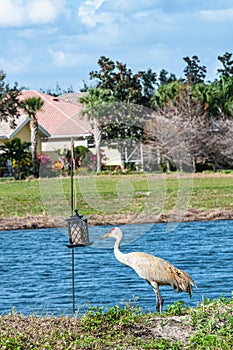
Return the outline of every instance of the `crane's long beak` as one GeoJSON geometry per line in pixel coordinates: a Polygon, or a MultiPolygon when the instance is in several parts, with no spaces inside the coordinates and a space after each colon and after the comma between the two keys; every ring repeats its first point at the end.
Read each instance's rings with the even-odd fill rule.
{"type": "Polygon", "coordinates": [[[101,240],[109,237],[109,232],[107,233],[103,236],[100,238],[99,239],[101,240]]]}

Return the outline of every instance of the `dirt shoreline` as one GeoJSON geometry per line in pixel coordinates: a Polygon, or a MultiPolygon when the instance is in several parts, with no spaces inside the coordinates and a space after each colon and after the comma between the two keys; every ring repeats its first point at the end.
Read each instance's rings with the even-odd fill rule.
{"type": "MultiPolygon", "coordinates": [[[[221,210],[217,209],[206,210],[190,209],[185,213],[163,213],[156,215],[144,215],[146,216],[129,214],[107,215],[101,215],[93,214],[89,216],[88,223],[90,226],[109,225],[113,225],[149,223],[155,223],[178,222],[204,221],[227,220],[233,220],[233,209],[225,209],[221,210]]],[[[5,230],[34,229],[43,228],[66,227],[65,217],[51,217],[40,215],[36,216],[30,215],[23,217],[18,217],[0,218],[0,231],[5,230]]]]}

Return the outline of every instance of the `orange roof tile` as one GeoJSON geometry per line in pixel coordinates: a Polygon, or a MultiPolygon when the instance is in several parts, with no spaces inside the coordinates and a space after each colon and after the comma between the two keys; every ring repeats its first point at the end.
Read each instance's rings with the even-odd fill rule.
{"type": "MultiPolygon", "coordinates": [[[[19,118],[15,119],[15,128],[11,128],[9,121],[1,120],[0,123],[0,139],[6,140],[11,138],[17,136],[17,134],[24,126],[30,122],[30,119],[25,115],[21,115],[19,118]]],[[[50,137],[50,135],[47,130],[46,130],[39,124],[38,123],[38,128],[43,137],[50,137]]]]}
{"type": "Polygon", "coordinates": [[[82,108],[82,104],[68,102],[63,100],[58,97],[51,96],[41,92],[34,90],[22,90],[20,98],[22,100],[26,99],[30,97],[40,97],[44,102],[44,103],[40,111],[38,111],[36,115],[38,119],[39,124],[50,133],[51,137],[68,136],[89,135],[92,129],[90,123],[87,118],[82,116],[81,112],[82,108]]]}

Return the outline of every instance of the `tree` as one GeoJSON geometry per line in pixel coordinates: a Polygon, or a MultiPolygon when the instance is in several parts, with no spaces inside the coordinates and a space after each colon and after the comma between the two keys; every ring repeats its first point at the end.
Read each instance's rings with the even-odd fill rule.
{"type": "Polygon", "coordinates": [[[222,75],[219,81],[216,81],[210,84],[208,90],[208,113],[216,117],[224,117],[233,118],[233,77],[222,75]]]}
{"type": "Polygon", "coordinates": [[[172,110],[170,109],[176,108],[177,101],[180,97],[180,93],[184,85],[180,82],[178,81],[174,81],[164,84],[162,84],[155,92],[151,99],[151,106],[157,110],[159,108],[163,109],[164,111],[167,109],[172,110]]]}
{"type": "Polygon", "coordinates": [[[109,58],[104,57],[106,56],[101,56],[98,62],[100,69],[99,71],[90,71],[90,79],[97,79],[97,88],[110,90],[112,94],[117,101],[122,102],[140,104],[142,100],[142,94],[143,88],[141,84],[141,79],[144,73],[140,72],[133,75],[132,70],[127,68],[126,65],[118,61],[114,62],[109,58]]]}
{"type": "Polygon", "coordinates": [[[83,81],[83,86],[78,90],[81,92],[87,92],[89,88],[88,84],[83,80],[82,83],[83,81]]]}
{"type": "Polygon", "coordinates": [[[23,142],[18,138],[12,139],[14,140],[4,142],[4,144],[0,146],[1,153],[0,157],[6,167],[7,160],[10,160],[12,165],[13,170],[13,174],[16,179],[22,179],[25,175],[29,175],[31,170],[32,163],[32,159],[31,155],[29,151],[30,142],[23,142]]]}
{"type": "MultiPolygon", "coordinates": [[[[82,163],[82,162],[86,157],[90,151],[89,149],[84,146],[76,146],[73,151],[74,159],[74,169],[76,169],[80,167],[82,163]]],[[[64,155],[67,160],[67,161],[70,165],[71,159],[71,150],[68,149],[64,155]]]]}
{"type": "Polygon", "coordinates": [[[169,74],[165,69],[162,69],[159,74],[158,79],[160,87],[161,85],[176,81],[177,80],[175,74],[171,73],[170,74],[171,75],[167,75],[169,74]]]}
{"type": "Polygon", "coordinates": [[[18,86],[16,82],[13,87],[10,87],[8,83],[5,82],[6,75],[1,69],[0,72],[0,122],[1,120],[8,121],[9,119],[10,125],[13,129],[15,126],[15,119],[19,117],[20,113],[19,112],[19,101],[20,91],[18,88],[18,86]]]}
{"type": "Polygon", "coordinates": [[[111,91],[108,89],[90,88],[87,93],[80,97],[79,102],[84,105],[84,109],[82,111],[82,115],[87,115],[90,120],[92,120],[93,124],[94,139],[97,159],[97,172],[101,172],[101,152],[100,145],[102,137],[102,131],[101,118],[107,117],[105,115],[105,106],[114,100],[111,91]]]}
{"type": "MultiPolygon", "coordinates": [[[[152,102],[158,116],[160,115],[166,117],[166,126],[161,123],[159,118],[156,119],[149,124],[151,128],[147,129],[147,136],[148,140],[146,144],[151,145],[150,148],[154,149],[155,154],[153,156],[158,159],[157,164],[160,162],[165,162],[168,169],[169,169],[169,164],[173,163],[170,150],[175,147],[174,154],[178,154],[180,145],[175,143],[176,140],[180,140],[191,142],[193,151],[200,143],[198,138],[197,144],[196,142],[197,138],[193,138],[193,124],[197,125],[196,118],[202,116],[204,112],[203,105],[197,93],[192,94],[192,89],[195,85],[193,87],[186,83],[178,81],[174,81],[160,86],[155,93],[152,99],[152,102]],[[174,134],[172,130],[177,127],[177,138],[174,138],[174,134]],[[171,128],[168,127],[168,120],[171,124],[171,128]],[[162,126],[164,127],[159,127],[158,125],[162,126]]],[[[192,152],[193,159],[195,159],[196,152],[192,152]]],[[[181,170],[184,165],[177,164],[181,170]]],[[[149,155],[152,152],[148,152],[149,155]]]]}
{"type": "MultiPolygon", "coordinates": [[[[201,83],[197,83],[191,86],[187,83],[177,82],[162,85],[155,93],[152,101],[157,114],[166,117],[166,119],[171,121],[172,125],[177,128],[177,139],[183,140],[186,144],[193,160],[193,168],[200,169],[211,167],[214,169],[232,164],[232,158],[229,151],[226,151],[226,144],[232,145],[232,129],[229,117],[232,116],[233,108],[233,78],[223,76],[220,80],[210,84],[201,83]]],[[[160,157],[171,162],[170,155],[166,152],[167,147],[158,141],[159,131],[156,125],[157,120],[155,120],[147,131],[148,142],[155,151],[157,145],[161,151],[160,157]]],[[[162,136],[161,138],[170,140],[169,137],[162,136]]],[[[169,130],[163,130],[161,131],[169,134],[169,130]]]]}
{"type": "Polygon", "coordinates": [[[74,91],[72,86],[71,86],[66,89],[62,89],[58,82],[56,84],[56,88],[54,89],[47,89],[45,90],[41,89],[41,91],[47,94],[52,96],[57,97],[65,93],[73,93],[74,91]]]}
{"type": "Polygon", "coordinates": [[[218,56],[218,60],[222,63],[223,67],[223,68],[217,70],[217,71],[220,75],[220,77],[224,76],[229,77],[233,77],[233,66],[232,53],[230,53],[226,52],[223,56],[218,56]]]}
{"type": "Polygon", "coordinates": [[[199,56],[194,55],[191,59],[188,57],[184,57],[183,59],[187,64],[187,65],[184,70],[185,78],[186,76],[186,81],[191,85],[198,83],[203,83],[207,72],[206,67],[204,66],[199,65],[200,61],[198,57],[199,56]]]}
{"type": "Polygon", "coordinates": [[[155,90],[155,86],[157,79],[157,74],[150,69],[149,69],[145,72],[139,72],[142,74],[141,79],[141,83],[143,88],[143,92],[142,101],[141,103],[145,106],[146,106],[150,107],[151,97],[152,97],[155,90]]]}
{"type": "Polygon", "coordinates": [[[118,145],[122,152],[123,142],[125,148],[132,147],[132,140],[134,144],[137,141],[141,142],[143,131],[143,123],[142,119],[146,119],[148,114],[143,106],[147,107],[150,106],[150,101],[155,89],[156,75],[150,68],[146,71],[141,71],[135,74],[124,64],[118,61],[115,62],[109,58],[102,55],[98,61],[101,70],[90,72],[90,78],[97,80],[97,88],[102,89],[108,89],[111,93],[115,102],[111,107],[111,113],[108,113],[108,121],[105,122],[105,125],[102,129],[102,135],[106,139],[113,139],[117,141],[118,145]]]}
{"type": "Polygon", "coordinates": [[[34,97],[30,97],[23,101],[22,101],[20,105],[28,115],[30,119],[31,142],[32,159],[33,163],[33,172],[34,176],[38,177],[39,173],[37,157],[37,152],[38,132],[38,121],[36,115],[37,111],[39,111],[42,107],[44,103],[42,99],[39,96],[38,98],[34,97]]]}

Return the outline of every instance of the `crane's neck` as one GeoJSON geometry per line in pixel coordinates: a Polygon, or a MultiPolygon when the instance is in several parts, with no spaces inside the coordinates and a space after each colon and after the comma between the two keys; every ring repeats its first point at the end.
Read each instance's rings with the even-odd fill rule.
{"type": "Polygon", "coordinates": [[[120,245],[122,241],[123,235],[123,233],[121,236],[117,237],[114,245],[114,254],[117,260],[126,265],[128,265],[128,263],[127,254],[123,254],[120,250],[120,245]]]}

